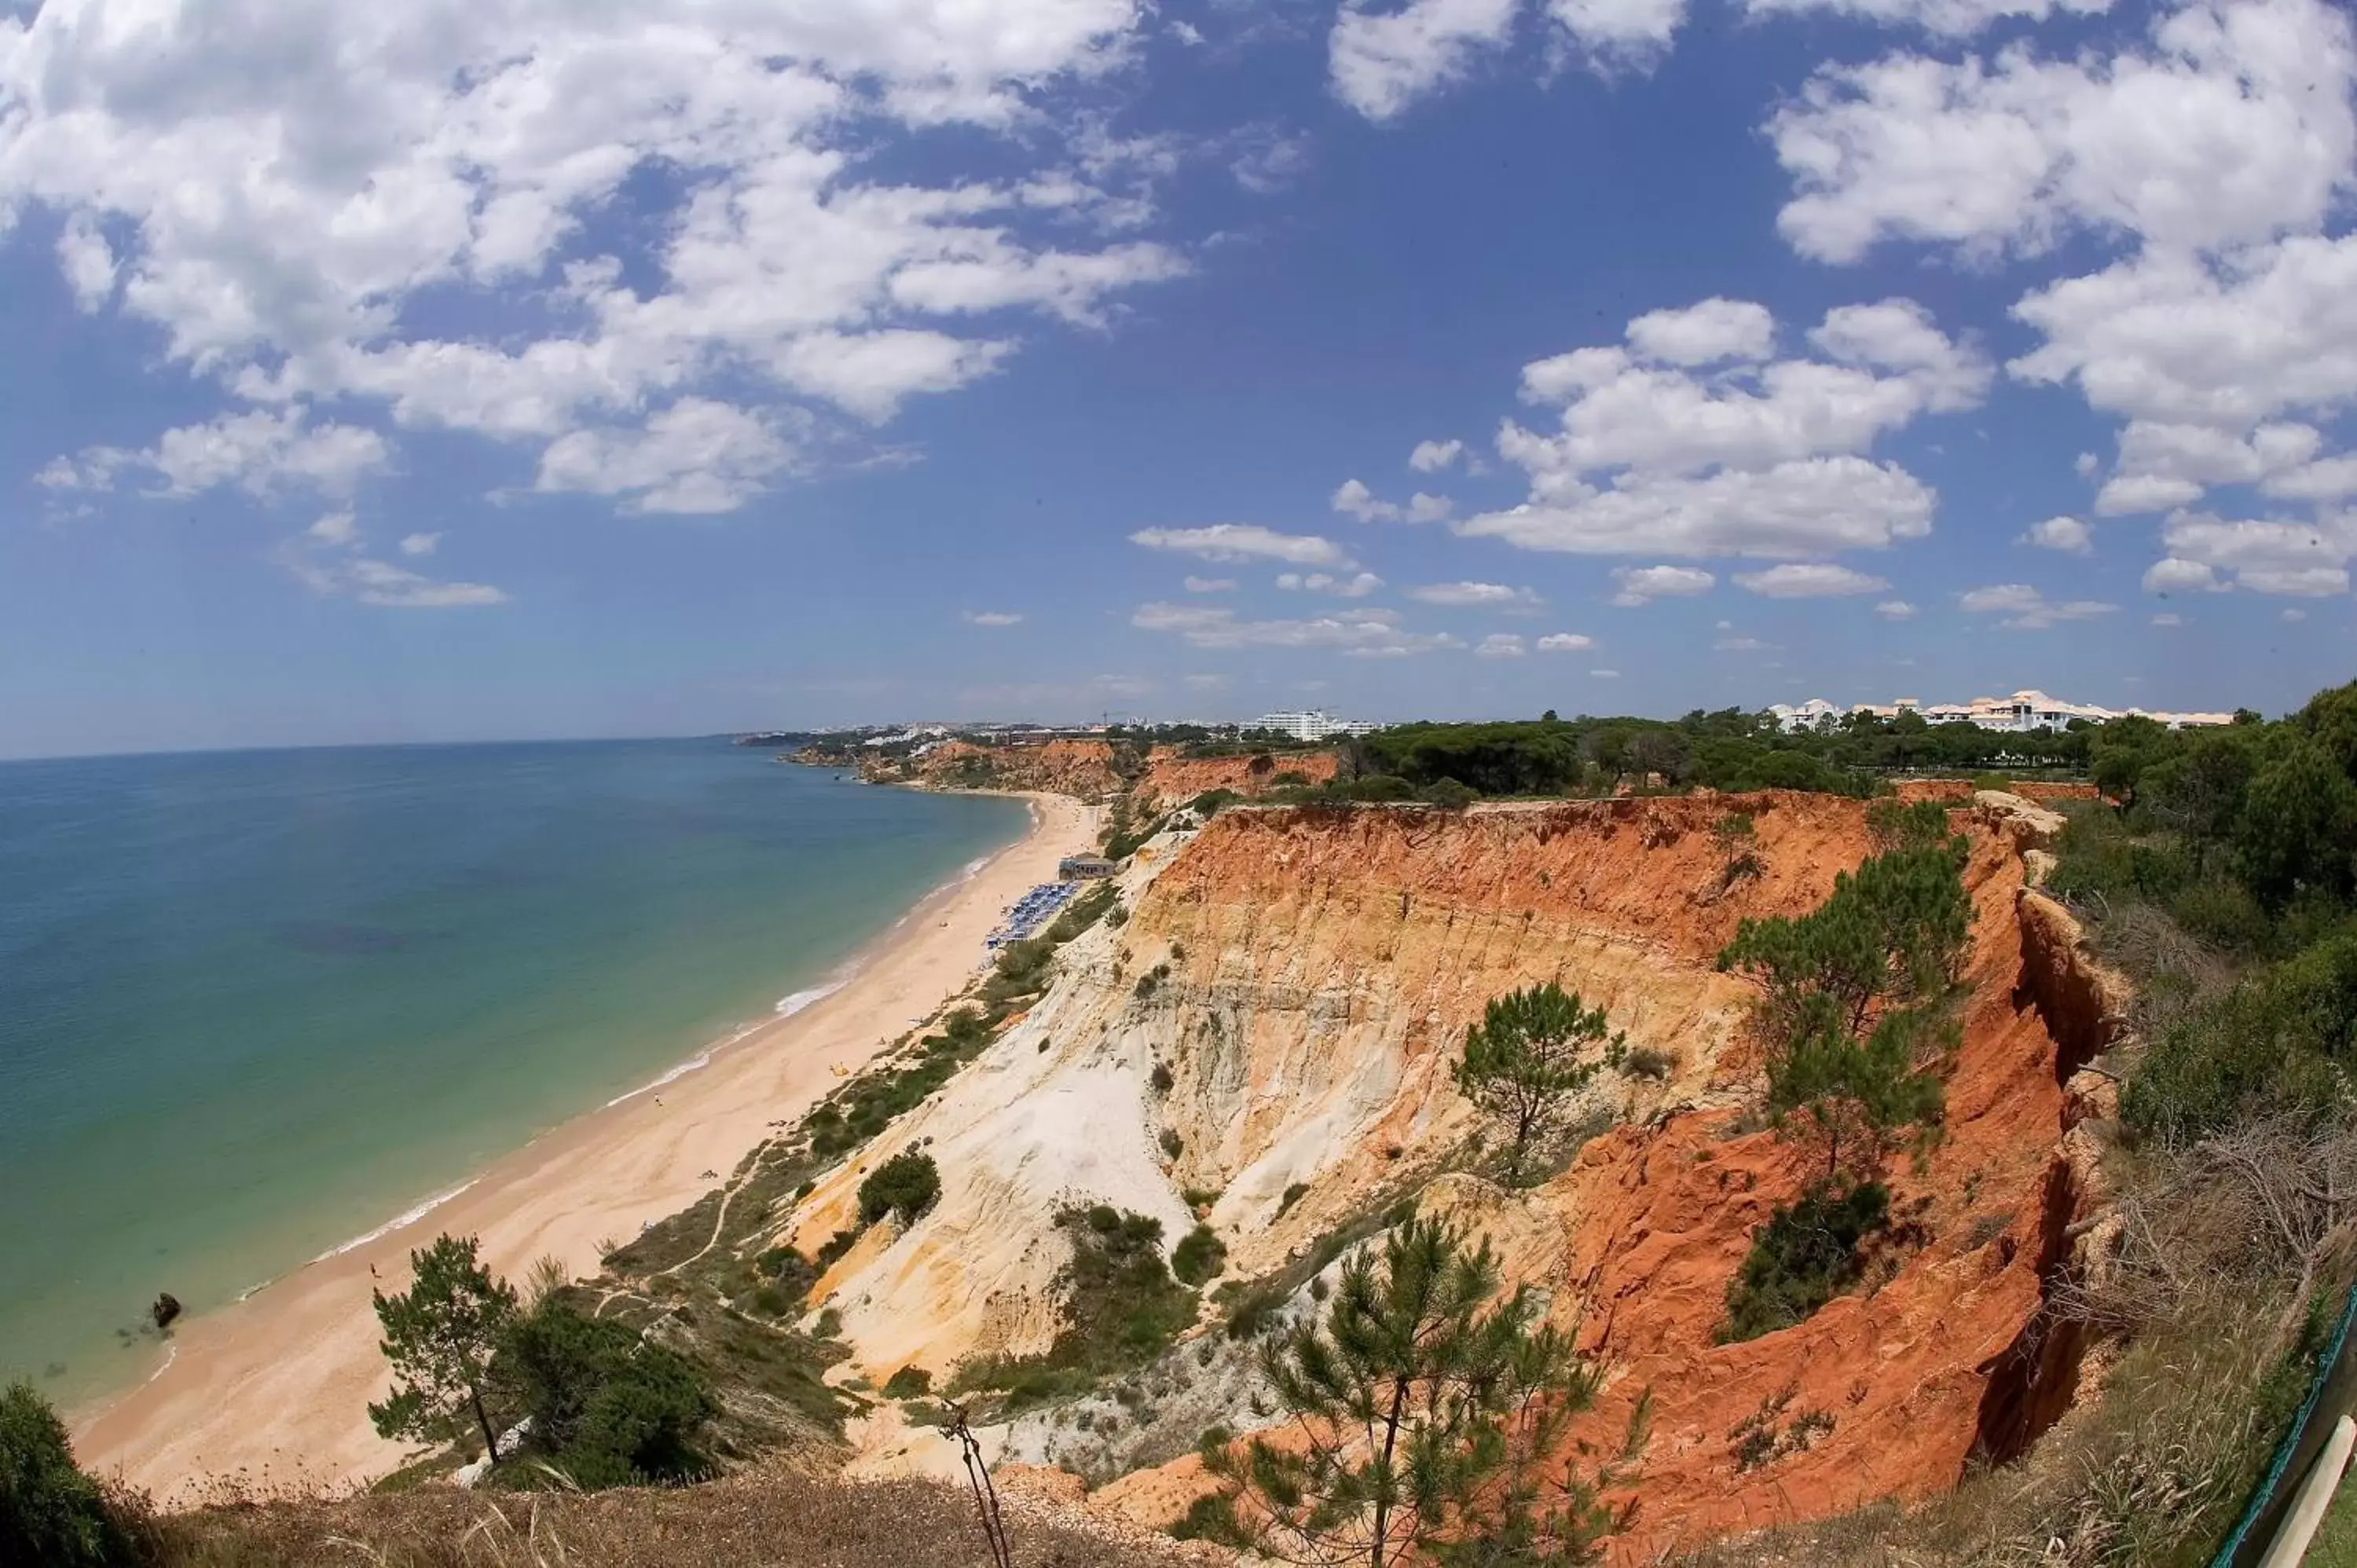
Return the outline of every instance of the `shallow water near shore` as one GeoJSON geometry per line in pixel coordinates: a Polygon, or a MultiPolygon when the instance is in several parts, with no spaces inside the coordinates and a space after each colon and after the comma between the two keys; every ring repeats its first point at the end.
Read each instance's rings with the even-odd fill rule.
{"type": "Polygon", "coordinates": [[[1019,801],[860,788],[718,740],[346,749],[0,764],[0,1379],[24,1375],[62,1405],[137,1380],[163,1359],[144,1312],[159,1290],[200,1313],[454,1192],[490,1160],[570,1117],[673,1079],[743,1028],[815,1000],[856,952],[927,895],[1023,832],[1019,801]]]}

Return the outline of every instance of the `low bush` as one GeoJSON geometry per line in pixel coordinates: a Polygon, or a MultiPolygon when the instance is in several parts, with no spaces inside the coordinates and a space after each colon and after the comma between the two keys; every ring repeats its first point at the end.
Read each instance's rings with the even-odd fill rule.
{"type": "Polygon", "coordinates": [[[931,1375],[928,1369],[911,1365],[903,1367],[892,1374],[883,1385],[881,1391],[885,1397],[897,1400],[920,1399],[931,1393],[931,1375]]]}
{"type": "Polygon", "coordinates": [[[906,1150],[891,1157],[864,1179],[858,1190],[859,1215],[864,1225],[873,1225],[888,1214],[899,1213],[904,1224],[911,1224],[937,1201],[942,1188],[938,1165],[931,1155],[913,1150],[906,1150]]]}
{"type": "Polygon", "coordinates": [[[1161,1252],[1162,1227],[1157,1219],[1101,1205],[1064,1209],[1056,1222],[1070,1239],[1073,1255],[1060,1277],[1065,1324],[1049,1350],[1039,1357],[984,1360],[961,1367],[951,1391],[1003,1390],[1010,1411],[1083,1391],[1105,1376],[1142,1365],[1166,1348],[1196,1319],[1197,1295],[1176,1281],[1161,1252]]]}
{"type": "Polygon", "coordinates": [[[2220,996],[2190,1008],[2161,1032],[2123,1095],[2123,1117],[2137,1133],[2176,1142],[2200,1137],[2252,1116],[2285,1115],[2313,1123],[2348,1106],[2348,1075],[2357,1047],[2357,933],[2344,933],[2247,977],[2220,996]]]}
{"type": "Polygon", "coordinates": [[[1745,1341],[1799,1323],[1857,1282],[1865,1271],[1864,1244],[1889,1225],[1889,1191],[1878,1181],[1846,1182],[1836,1180],[1818,1183],[1794,1203],[1779,1207],[1766,1224],[1754,1233],[1751,1247],[1726,1295],[1729,1316],[1717,1336],[1722,1343],[1745,1341]]]}
{"type": "MultiPolygon", "coordinates": [[[[592,1317],[550,1299],[522,1318],[510,1335],[497,1363],[498,1375],[519,1389],[531,1419],[527,1447],[579,1489],[703,1478],[714,1467],[694,1446],[698,1432],[718,1409],[703,1375],[685,1359],[617,1321],[592,1317]]],[[[511,1484],[532,1484],[543,1473],[533,1466],[510,1466],[495,1473],[511,1484]]]]}
{"type": "Polygon", "coordinates": [[[1181,1283],[1189,1286],[1200,1286],[1215,1277],[1224,1267],[1226,1250],[1224,1243],[1208,1224],[1199,1224],[1174,1248],[1170,1263],[1172,1273],[1181,1283]]]}
{"type": "Polygon", "coordinates": [[[1480,799],[1479,791],[1459,780],[1445,777],[1424,788],[1418,794],[1425,802],[1445,810],[1462,811],[1480,799]]]}

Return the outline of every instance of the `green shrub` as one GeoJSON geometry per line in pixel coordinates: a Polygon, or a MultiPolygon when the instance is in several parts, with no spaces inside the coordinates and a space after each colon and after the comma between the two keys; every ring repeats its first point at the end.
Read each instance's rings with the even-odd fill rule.
{"type": "Polygon", "coordinates": [[[1101,1206],[1066,1208],[1056,1222],[1069,1235],[1073,1255],[1059,1278],[1064,1297],[1064,1326],[1044,1356],[972,1362],[960,1368],[951,1391],[992,1388],[1005,1391],[1010,1411],[1082,1391],[1103,1377],[1144,1364],[1169,1345],[1196,1317],[1197,1295],[1176,1282],[1161,1252],[1162,1226],[1156,1219],[1101,1206]]]}
{"type": "Polygon", "coordinates": [[[2295,957],[2251,974],[2224,993],[2173,1020],[2155,1040],[2123,1096],[2123,1119],[2137,1133],[2171,1141],[2185,1141],[2221,1130],[2247,1114],[2275,1112],[2316,1122],[2347,1106],[2349,1069],[2357,1063],[2357,933],[2344,933],[2318,942],[2295,957]]]}
{"type": "MultiPolygon", "coordinates": [[[[694,1440],[718,1407],[702,1374],[678,1353],[642,1339],[639,1332],[614,1319],[593,1318],[551,1297],[518,1321],[502,1348],[497,1369],[502,1380],[520,1390],[531,1420],[528,1445],[577,1487],[587,1489],[658,1481],[673,1482],[703,1478],[713,1466],[695,1448],[694,1440]]],[[[511,1469],[505,1474],[529,1479],[531,1472],[511,1469]]]]}
{"type": "Polygon", "coordinates": [[[1308,1190],[1308,1184],[1297,1181],[1291,1184],[1284,1190],[1275,1218],[1281,1219],[1308,1190]]]}
{"type": "Polygon", "coordinates": [[[1629,1076],[1657,1081],[1666,1081],[1675,1065],[1674,1058],[1668,1052],[1653,1047],[1641,1046],[1628,1049],[1621,1064],[1629,1076]]]}
{"type": "Polygon", "coordinates": [[[1174,1249],[1170,1262],[1172,1273],[1185,1285],[1199,1287],[1216,1276],[1223,1269],[1226,1251],[1225,1244],[1208,1224],[1198,1224],[1174,1249]]]}
{"type": "Polygon", "coordinates": [[[1157,1095],[1168,1094],[1175,1085],[1175,1078],[1170,1068],[1167,1064],[1157,1062],[1149,1075],[1149,1085],[1157,1095]]]}
{"type": "Polygon", "coordinates": [[[1745,1341],[1800,1323],[1858,1281],[1864,1272],[1863,1243],[1888,1228],[1889,1192],[1878,1181],[1817,1183],[1794,1203],[1780,1207],[1754,1234],[1751,1247],[1727,1294],[1728,1316],[1718,1336],[1721,1342],[1745,1341]]]}
{"type": "Polygon", "coordinates": [[[899,1213],[904,1224],[913,1224],[938,1198],[942,1188],[938,1166],[930,1154],[906,1149],[881,1165],[863,1181],[857,1192],[861,1223],[872,1226],[888,1214],[899,1213]]]}
{"type": "Polygon", "coordinates": [[[1223,788],[1218,788],[1201,793],[1189,803],[1189,809],[1200,820],[1208,822],[1221,811],[1243,799],[1236,791],[1223,788]]]}
{"type": "Polygon", "coordinates": [[[896,1370],[883,1386],[881,1391],[885,1397],[897,1400],[920,1399],[931,1393],[931,1375],[928,1369],[910,1364],[896,1370]]]}
{"type": "Polygon", "coordinates": [[[1480,791],[1454,778],[1444,778],[1426,786],[1418,793],[1425,802],[1446,810],[1463,811],[1480,798],[1480,791]]]}
{"type": "Polygon", "coordinates": [[[1167,1156],[1176,1161],[1183,1153],[1184,1140],[1175,1129],[1165,1128],[1158,1136],[1158,1144],[1167,1156]]]}
{"type": "Polygon", "coordinates": [[[125,1568],[135,1559],[132,1541],[98,1483],[76,1466],[66,1429],[48,1402],[27,1384],[17,1381],[0,1393],[0,1562],[51,1568],[125,1568]]]}

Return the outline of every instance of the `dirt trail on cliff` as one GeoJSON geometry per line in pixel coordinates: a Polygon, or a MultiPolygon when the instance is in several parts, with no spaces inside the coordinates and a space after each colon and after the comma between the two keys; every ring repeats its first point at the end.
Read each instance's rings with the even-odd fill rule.
{"type": "MultiPolygon", "coordinates": [[[[1616,1452],[1641,1398],[1652,1417],[1631,1473],[1640,1513],[1613,1552],[1631,1563],[1672,1545],[1952,1486],[1977,1445],[2008,1450],[2068,1399],[2070,1358],[2030,1353],[2042,1285],[2080,1194],[2064,1155],[2062,1063],[2046,1017],[2067,1015],[2068,971],[2024,963],[2021,831],[1990,805],[1958,810],[1976,918],[1943,1137],[1921,1162],[1895,1161],[1889,1180],[1910,1238],[1872,1292],[1838,1298],[1803,1324],[1744,1344],[1716,1345],[1727,1292],[1756,1226],[1801,1190],[1818,1157],[1743,1121],[1756,1075],[1738,1037],[1750,990],[1713,963],[1742,918],[1811,910],[1868,851],[1862,803],[1820,795],[1771,794],[1476,809],[1230,811],[1195,837],[1165,843],[1127,875],[1134,918],[1076,940],[1053,991],[958,1079],[809,1196],[791,1229],[806,1251],[855,1220],[858,1180],[899,1149],[921,1145],[940,1163],[942,1197],[913,1228],[877,1230],[829,1271],[812,1300],[837,1309],[859,1367],[877,1380],[909,1363],[942,1373],[968,1356],[1045,1351],[1058,1330],[1057,1274],[1070,1256],[1054,1216],[1071,1203],[1106,1203],[1158,1219],[1172,1240],[1196,1221],[1181,1192],[1207,1193],[1232,1279],[1271,1274],[1383,1197],[1405,1190],[1492,1236],[1512,1280],[1545,1288],[1551,1314],[1609,1369],[1607,1388],[1580,1437],[1616,1452]],[[1602,1007],[1629,1041],[1668,1058],[1663,1077],[1609,1076],[1596,1101],[1617,1122],[1544,1186],[1513,1192],[1470,1176],[1445,1176],[1476,1125],[1447,1071],[1466,1026],[1497,993],[1550,978],[1602,1007]],[[1760,875],[1731,879],[1713,825],[1738,807],[1753,814],[1760,875]],[[1790,1440],[1764,1463],[1740,1441],[1747,1421],[1790,1440]]],[[[1174,1518],[1201,1484],[1189,1459],[1103,1487],[1094,1503],[1150,1525],[1174,1518]]]]}

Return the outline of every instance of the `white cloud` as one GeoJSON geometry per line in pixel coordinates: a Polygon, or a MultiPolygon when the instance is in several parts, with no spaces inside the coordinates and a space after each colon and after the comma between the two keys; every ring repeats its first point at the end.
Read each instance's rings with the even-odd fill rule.
{"type": "Polygon", "coordinates": [[[2014,16],[2040,22],[2057,13],[2093,14],[2108,9],[2111,0],[1745,0],[1747,12],[1755,16],[1816,12],[1827,12],[1887,25],[1912,26],[1941,36],[1958,37],[1976,33],[1998,20],[2014,16]]]}
{"type": "Polygon", "coordinates": [[[2092,553],[2092,530],[2081,520],[2068,516],[2057,516],[2034,524],[2018,542],[2071,554],[2086,555],[2092,553]]]}
{"type": "Polygon", "coordinates": [[[1544,603],[1539,596],[1530,588],[1489,583],[1466,581],[1419,585],[1409,590],[1407,596],[1423,603],[1449,607],[1487,608],[1523,611],[1535,610],[1544,603]]]}
{"type": "Polygon", "coordinates": [[[398,421],[543,443],[582,432],[628,446],[618,428],[718,389],[780,430],[809,400],[881,420],[908,396],[965,386],[1000,364],[1019,340],[1012,312],[1101,324],[1123,295],[1188,270],[1178,249],[1134,241],[1100,247],[1052,238],[1044,225],[1135,222],[1155,150],[1109,138],[1071,90],[1121,66],[1153,14],[1134,0],[841,0],[826,5],[754,5],[700,0],[662,12],[530,0],[425,0],[393,11],[293,0],[186,0],[136,19],[62,4],[0,21],[0,210],[44,205],[63,216],[59,263],[84,309],[115,309],[157,329],[167,361],[289,412],[327,399],[382,401],[398,421]],[[1007,137],[929,183],[896,183],[873,156],[909,130],[954,123],[1007,137]],[[637,218],[620,243],[648,250],[630,280],[587,221],[627,188],[637,218]],[[481,317],[496,306],[502,336],[479,339],[421,323],[481,317]],[[457,310],[411,311],[428,290],[457,310]]]}
{"type": "Polygon", "coordinates": [[[764,489],[769,480],[801,465],[801,453],[763,417],[729,403],[688,397],[651,417],[642,428],[576,430],[553,442],[544,452],[535,488],[542,492],[576,492],[628,498],[634,510],[652,513],[708,514],[733,511],[764,489]]]}
{"type": "Polygon", "coordinates": [[[1656,312],[1631,322],[1626,346],[1587,347],[1524,366],[1521,392],[1527,402],[1563,404],[1559,434],[1535,433],[1509,419],[1500,427],[1499,454],[1530,474],[1531,498],[1519,507],[1470,518],[1458,532],[1503,538],[1526,548],[1602,553],[1655,553],[1809,557],[1882,545],[1929,532],[1935,496],[1905,469],[1865,456],[1876,440],[1928,413],[1966,408],[1984,395],[1993,371],[1978,350],[1946,338],[1914,302],[1896,299],[1832,310],[1808,336],[1824,359],[1760,360],[1773,351],[1773,322],[1760,306],[1715,298],[1684,311],[1656,312]],[[1703,373],[1681,361],[1708,361],[1727,367],[1703,373]]]}
{"type": "Polygon", "coordinates": [[[1361,0],[1350,0],[1337,17],[1329,40],[1330,82],[1338,97],[1367,118],[1379,121],[1394,117],[1421,98],[1463,79],[1482,54],[1503,45],[1511,35],[1520,0],[1410,0],[1399,8],[1380,14],[1368,10],[1361,0]]]}
{"type": "Polygon", "coordinates": [[[1597,645],[1595,640],[1591,636],[1566,632],[1547,635],[1537,639],[1536,647],[1541,652],[1568,652],[1590,650],[1597,645]]]}
{"type": "Polygon", "coordinates": [[[2118,606],[2096,601],[2078,600],[2059,603],[2047,600],[2040,590],[2029,585],[2009,584],[1974,589],[1960,596],[1960,607],[1969,614],[1998,614],[2008,618],[2001,624],[2013,629],[2042,629],[2061,622],[2093,619],[2116,612],[2118,606]]]}
{"type": "Polygon", "coordinates": [[[2296,624],[2306,619],[2307,616],[2305,611],[2297,607],[2287,607],[2280,612],[2279,618],[2287,623],[2296,624]]]}
{"type": "Polygon", "coordinates": [[[2208,425],[2133,419],[2121,434],[2117,471],[2098,494],[2095,510],[2104,516],[2171,510],[2198,500],[2209,484],[2221,483],[2254,484],[2278,474],[2299,470],[2309,466],[2321,446],[2321,434],[2309,424],[2287,423],[2263,424],[2245,436],[2208,425]]]}
{"type": "Polygon", "coordinates": [[[1335,650],[1357,657],[1398,657],[1464,646],[1461,640],[1447,634],[1415,633],[1402,628],[1394,613],[1378,609],[1345,609],[1310,619],[1243,620],[1231,608],[1149,603],[1135,610],[1130,623],[1139,629],[1176,634],[1196,648],[1227,650],[1263,647],[1335,650]]]}
{"type": "Polygon", "coordinates": [[[2150,624],[2158,628],[2176,628],[2183,625],[2183,618],[2175,612],[2162,612],[2150,617],[2150,624]]]}
{"type": "Polygon", "coordinates": [[[477,583],[439,581],[362,553],[364,543],[356,518],[348,511],[325,514],[278,552],[277,562],[315,594],[324,597],[350,597],[372,606],[401,608],[476,607],[507,603],[509,595],[495,586],[477,583]]]}
{"type": "Polygon", "coordinates": [[[1364,523],[1404,521],[1413,523],[1437,521],[1448,518],[1454,507],[1447,498],[1416,492],[1405,506],[1378,499],[1363,482],[1352,478],[1340,486],[1329,499],[1330,509],[1364,523]]]}
{"type": "Polygon", "coordinates": [[[2357,138],[2347,94],[2352,55],[2347,21],[2327,0],[2193,0],[2158,19],[2149,49],[2057,60],[2017,44],[1990,59],[1943,61],[1900,52],[1865,65],[1826,67],[1769,123],[1769,133],[1800,191],[1779,216],[1785,238],[1813,259],[1850,263],[1885,238],[1949,243],[1975,251],[2043,252],[2073,230],[2124,231],[2179,250],[2234,245],[2315,227],[2349,180],[2357,138]]]}
{"type": "Polygon", "coordinates": [[[2206,513],[2179,512],[2167,520],[2160,533],[2167,557],[2147,574],[2147,587],[2152,587],[2154,572],[2197,585],[2189,566],[2232,573],[2234,585],[2266,594],[2318,597],[2349,591],[2348,564],[2357,553],[2357,519],[2341,517],[2310,524],[2278,520],[2229,521],[2206,513]]]}
{"type": "Polygon", "coordinates": [[[1854,456],[1804,458],[1761,470],[1728,470],[1700,478],[1679,478],[1627,479],[1601,491],[1566,486],[1562,501],[1535,500],[1465,521],[1458,530],[1468,536],[1501,538],[1527,549],[1588,553],[1667,553],[1689,555],[1815,555],[1849,548],[1875,548],[1930,533],[1935,494],[1902,468],[1854,456]]]}
{"type": "Polygon", "coordinates": [[[1181,677],[1181,684],[1191,691],[1214,692],[1225,690],[1232,684],[1232,677],[1223,673],[1207,672],[1188,674],[1181,677]]]}
{"type": "Polygon", "coordinates": [[[1297,565],[1349,569],[1354,564],[1340,548],[1324,537],[1284,534],[1258,525],[1224,523],[1193,528],[1148,528],[1131,533],[1130,542],[1148,549],[1192,554],[1215,562],[1279,561],[1297,565]]]}
{"type": "Polygon", "coordinates": [[[1667,52],[1686,13],[1685,0],[1548,0],[1547,14],[1594,62],[1607,69],[1623,67],[1647,69],[1667,52]]]}
{"type": "Polygon", "coordinates": [[[1749,652],[1770,650],[1774,645],[1750,636],[1729,636],[1718,639],[1713,643],[1714,650],[1721,651],[1749,652]]]}
{"type": "Polygon", "coordinates": [[[1889,581],[1833,564],[1785,564],[1760,572],[1738,575],[1735,580],[1747,590],[1765,596],[1789,598],[1849,596],[1884,591],[1890,587],[1889,581]]]}
{"type": "Polygon", "coordinates": [[[1612,575],[1619,589],[1611,602],[1623,607],[1636,607],[1661,597],[1693,596],[1706,593],[1717,584],[1713,574],[1699,569],[1665,564],[1649,567],[1616,569],[1612,575]]]}
{"type": "Polygon", "coordinates": [[[398,548],[403,554],[414,558],[429,557],[436,553],[443,536],[440,532],[419,532],[404,536],[398,542],[398,548]]]}
{"type": "Polygon", "coordinates": [[[57,246],[60,269],[81,311],[94,314],[113,299],[121,265],[110,243],[91,214],[78,210],[70,216],[60,232],[57,246]]]}
{"type": "Polygon", "coordinates": [[[1458,462],[1466,448],[1461,440],[1452,438],[1445,441],[1426,440],[1419,442],[1409,456],[1409,466],[1418,473],[1432,473],[1444,471],[1458,462]]]}
{"type": "Polygon", "coordinates": [[[2147,592],[2164,595],[2174,592],[2222,591],[2230,585],[2218,581],[2212,568],[2204,564],[2168,556],[2157,562],[2143,575],[2142,585],[2147,592]]]}
{"type": "Polygon", "coordinates": [[[2261,488],[2269,495],[2284,499],[2319,502],[2339,500],[2357,493],[2357,456],[2338,456],[2319,459],[2288,470],[2274,473],[2262,481],[2261,488]]]}
{"type": "Polygon", "coordinates": [[[1774,346],[1774,321],[1767,308],[1760,304],[1715,296],[1683,308],[1656,310],[1639,316],[1627,324],[1627,341],[1637,358],[1679,367],[1698,367],[1728,360],[1757,361],[1770,359],[1774,346]]]}
{"type": "Polygon", "coordinates": [[[1598,668],[1589,670],[1588,673],[1592,678],[1602,679],[1620,679],[1620,671],[1613,669],[1598,668]]]}
{"type": "Polygon", "coordinates": [[[1875,613],[1884,619],[1896,622],[1913,618],[1918,613],[1917,607],[1910,602],[1902,600],[1889,600],[1878,604],[1875,607],[1875,613]]]}
{"type": "Polygon", "coordinates": [[[1025,618],[1023,614],[1016,612],[985,611],[978,612],[970,611],[962,613],[962,619],[968,624],[980,628],[1009,628],[1022,623],[1025,618]]]}
{"type": "Polygon", "coordinates": [[[147,494],[183,499],[227,485],[264,499],[290,489],[305,489],[333,496],[349,496],[361,480],[389,466],[389,447],[374,431],[342,424],[309,425],[302,410],[255,410],[165,431],[153,447],[135,453],[109,447],[91,447],[73,459],[57,459],[36,478],[48,488],[112,489],[125,469],[145,469],[156,481],[147,494]]]}
{"type": "Polygon", "coordinates": [[[1182,585],[1187,592],[1198,594],[1206,594],[1233,591],[1238,585],[1236,580],[1232,578],[1210,578],[1190,575],[1183,579],[1182,585]]]}
{"type": "Polygon", "coordinates": [[[1278,575],[1275,585],[1282,590],[1322,593],[1348,598],[1363,597],[1383,586],[1383,579],[1372,573],[1361,572],[1348,577],[1319,572],[1311,574],[1286,573],[1278,575]]]}
{"type": "Polygon", "coordinates": [[[1484,659],[1505,659],[1523,657],[1527,650],[1524,640],[1520,635],[1498,633],[1484,637],[1474,648],[1474,656],[1484,659]]]}

